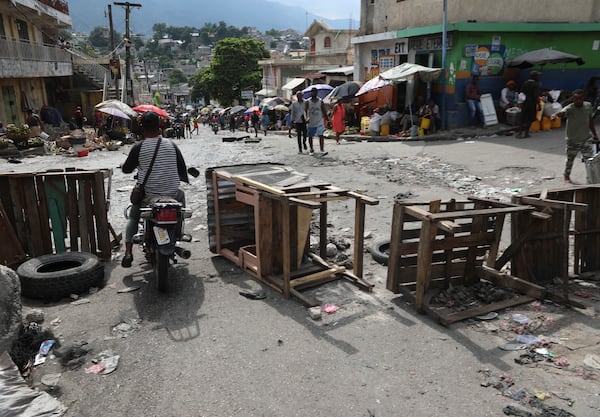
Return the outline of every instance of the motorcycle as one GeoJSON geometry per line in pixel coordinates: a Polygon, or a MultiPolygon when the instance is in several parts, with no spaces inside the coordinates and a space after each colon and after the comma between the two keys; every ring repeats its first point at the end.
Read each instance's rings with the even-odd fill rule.
{"type": "MultiPolygon", "coordinates": [[[[184,232],[184,220],[192,217],[192,210],[183,206],[180,202],[170,197],[152,197],[145,200],[140,210],[140,221],[142,225],[142,231],[133,237],[133,242],[141,245],[146,258],[153,266],[156,289],[161,292],[168,292],[168,278],[170,264],[177,264],[177,256],[183,259],[189,259],[191,255],[190,250],[178,246],[178,242],[191,242],[192,236],[184,232]]],[[[200,172],[194,168],[189,168],[188,173],[196,178],[200,172]]],[[[128,217],[130,206],[125,209],[125,217],[128,217]]]]}

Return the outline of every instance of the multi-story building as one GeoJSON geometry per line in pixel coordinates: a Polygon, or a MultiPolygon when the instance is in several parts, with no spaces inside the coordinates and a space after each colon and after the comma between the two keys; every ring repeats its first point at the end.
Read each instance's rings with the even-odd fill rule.
{"type": "Polygon", "coordinates": [[[353,48],[351,44],[351,38],[357,34],[358,30],[346,29],[335,29],[320,20],[314,20],[303,36],[309,39],[310,49],[306,54],[290,53],[289,50],[286,57],[274,57],[258,62],[263,68],[263,89],[256,93],[260,96],[281,96],[290,97],[298,88],[318,82],[325,82],[326,75],[321,73],[322,70],[344,67],[353,65],[353,48]]]}
{"type": "MultiPolygon", "coordinates": [[[[472,75],[479,74],[481,91],[491,93],[496,100],[507,80],[514,79],[519,85],[528,77],[529,71],[508,68],[505,63],[513,57],[532,50],[550,48],[581,56],[586,63],[580,67],[575,64],[548,64],[543,67],[542,86],[549,89],[572,89],[583,87],[589,78],[600,73],[600,8],[596,0],[578,0],[575,4],[557,0],[546,0],[541,3],[508,0],[483,2],[474,0],[361,0],[361,20],[359,36],[353,38],[355,79],[367,80],[387,69],[405,62],[417,63],[425,66],[446,68],[445,79],[430,86],[415,84],[416,94],[431,95],[440,104],[445,100],[447,122],[450,127],[467,124],[467,115],[464,92],[472,75]],[[447,35],[446,62],[443,62],[442,45],[444,14],[447,18],[446,31],[447,35]]],[[[399,107],[406,103],[393,103],[399,107]]]]}
{"type": "Polygon", "coordinates": [[[5,125],[9,123],[21,124],[25,122],[27,108],[38,109],[45,105],[53,106],[62,100],[69,82],[69,77],[73,75],[73,67],[70,53],[61,47],[58,34],[60,30],[72,27],[67,1],[55,0],[0,0],[0,98],[2,105],[0,109],[0,119],[5,125]]]}

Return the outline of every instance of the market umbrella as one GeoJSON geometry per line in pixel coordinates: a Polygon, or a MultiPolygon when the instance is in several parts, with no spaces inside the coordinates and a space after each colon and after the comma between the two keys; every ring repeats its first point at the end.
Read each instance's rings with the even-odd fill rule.
{"type": "Polygon", "coordinates": [[[330,103],[337,100],[349,98],[354,97],[359,90],[362,84],[358,82],[354,81],[349,81],[335,87],[323,100],[327,103],[330,103]]]}
{"type": "Polygon", "coordinates": [[[102,108],[96,109],[100,112],[112,115],[113,116],[125,119],[132,119],[127,114],[120,110],[116,108],[108,107],[104,107],[106,108],[102,108]]]}
{"type": "Polygon", "coordinates": [[[311,96],[311,92],[313,88],[317,88],[317,96],[322,99],[326,96],[334,89],[332,86],[325,84],[317,84],[309,86],[303,90],[302,91],[304,100],[305,99],[309,99],[311,96]]]}
{"type": "Polygon", "coordinates": [[[401,82],[410,80],[417,76],[424,82],[430,82],[435,80],[441,75],[441,68],[431,68],[412,63],[404,63],[379,74],[379,77],[385,80],[389,80],[395,82],[401,82]]]}
{"type": "Polygon", "coordinates": [[[94,108],[99,111],[102,109],[111,108],[117,109],[129,116],[129,118],[134,117],[138,115],[136,111],[131,108],[130,106],[123,102],[115,99],[111,99],[100,102],[94,108]]]}
{"type": "Polygon", "coordinates": [[[255,112],[259,112],[261,111],[259,106],[253,106],[249,108],[243,113],[246,114],[250,114],[255,112]]]}
{"type": "Polygon", "coordinates": [[[273,110],[279,111],[286,112],[290,111],[288,110],[290,109],[286,106],[282,104],[279,104],[275,106],[274,105],[273,110]]]}
{"type": "Polygon", "coordinates": [[[583,59],[579,56],[547,48],[542,49],[531,51],[508,60],[505,64],[509,67],[514,67],[524,69],[539,65],[576,62],[578,66],[584,64],[583,59]]]}
{"type": "Polygon", "coordinates": [[[393,83],[393,81],[383,79],[378,76],[366,81],[354,96],[359,96],[367,93],[371,91],[379,89],[385,86],[393,83]]]}
{"type": "Polygon", "coordinates": [[[238,105],[231,108],[230,111],[231,114],[235,114],[240,112],[246,110],[246,107],[242,105],[238,105]]]}
{"type": "Polygon", "coordinates": [[[168,119],[169,117],[168,113],[164,110],[156,106],[148,104],[143,104],[135,107],[132,109],[139,113],[144,113],[150,111],[152,111],[156,113],[161,117],[168,119]]]}

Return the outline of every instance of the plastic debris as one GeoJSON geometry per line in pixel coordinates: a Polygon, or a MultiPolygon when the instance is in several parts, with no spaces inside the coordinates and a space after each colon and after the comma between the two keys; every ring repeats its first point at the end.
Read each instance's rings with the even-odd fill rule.
{"type": "Polygon", "coordinates": [[[566,367],[570,366],[570,363],[568,359],[564,358],[556,358],[555,360],[554,358],[554,363],[558,366],[562,367],[566,367]]]}
{"type": "Polygon", "coordinates": [[[511,399],[518,401],[526,397],[526,392],[523,388],[515,393],[512,393],[510,396],[511,399]]]}
{"type": "Polygon", "coordinates": [[[534,394],[537,398],[543,401],[547,399],[552,397],[553,396],[549,393],[541,391],[536,390],[534,394]]]}
{"type": "Polygon", "coordinates": [[[95,364],[85,369],[85,373],[90,374],[99,374],[103,372],[106,369],[104,365],[100,363],[96,364],[95,364]]]}
{"type": "Polygon", "coordinates": [[[514,313],[512,317],[513,321],[514,321],[520,324],[527,324],[531,322],[532,320],[528,317],[525,315],[517,313],[514,313]]]}
{"type": "Polygon", "coordinates": [[[498,313],[496,312],[490,312],[484,315],[477,316],[475,317],[479,320],[492,320],[498,317],[498,313]]]}
{"type": "Polygon", "coordinates": [[[80,305],[90,303],[90,300],[86,298],[82,298],[84,299],[79,299],[70,303],[72,305],[80,305]]]}
{"type": "Polygon", "coordinates": [[[530,335],[524,334],[522,335],[518,335],[517,337],[517,341],[518,343],[522,343],[528,345],[533,345],[538,342],[539,342],[539,338],[533,335],[530,335]]]}
{"type": "Polygon", "coordinates": [[[328,314],[332,314],[336,312],[340,309],[340,307],[336,305],[327,303],[328,304],[324,304],[322,308],[322,311],[328,314]]]}
{"type": "Polygon", "coordinates": [[[98,364],[104,366],[104,370],[100,374],[106,375],[112,373],[117,368],[120,357],[119,355],[114,355],[105,358],[98,364]]]}
{"type": "Polygon", "coordinates": [[[55,343],[55,341],[53,340],[44,340],[40,346],[39,350],[39,354],[46,356],[49,352],[52,347],[55,343]]]}
{"type": "Polygon", "coordinates": [[[502,350],[509,351],[514,351],[527,349],[528,345],[524,344],[511,343],[507,343],[500,346],[498,347],[502,350]]]}
{"type": "Polygon", "coordinates": [[[117,290],[117,293],[127,293],[139,290],[141,288],[138,286],[131,286],[127,287],[117,290]]]}
{"type": "Polygon", "coordinates": [[[316,320],[322,319],[321,318],[321,308],[317,306],[318,307],[312,307],[307,310],[309,315],[311,319],[316,320]]]}

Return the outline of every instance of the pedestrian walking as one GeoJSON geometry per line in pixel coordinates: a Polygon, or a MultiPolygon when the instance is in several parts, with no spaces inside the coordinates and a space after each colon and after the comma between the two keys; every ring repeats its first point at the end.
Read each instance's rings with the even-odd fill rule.
{"type": "Polygon", "coordinates": [[[251,115],[251,124],[255,131],[255,137],[257,137],[260,126],[260,118],[259,113],[256,109],[251,115]]]}
{"type": "Polygon", "coordinates": [[[263,131],[265,136],[267,135],[267,132],[270,121],[268,113],[268,110],[265,106],[265,108],[263,108],[263,112],[261,116],[261,122],[260,120],[261,127],[263,131]]]}
{"type": "Polygon", "coordinates": [[[336,137],[336,144],[340,144],[340,137],[342,133],[344,133],[346,127],[345,123],[346,115],[345,106],[342,99],[340,99],[333,108],[331,117],[332,127],[335,133],[336,137]]]}
{"type": "Polygon", "coordinates": [[[521,91],[525,96],[525,100],[522,105],[521,114],[521,119],[519,131],[516,137],[520,139],[530,137],[529,131],[531,123],[537,119],[536,114],[539,108],[539,99],[541,92],[539,80],[540,72],[536,71],[532,71],[529,78],[522,86],[521,91]]]}
{"type": "Polygon", "coordinates": [[[575,157],[580,153],[585,160],[592,158],[592,140],[597,142],[598,138],[592,116],[592,104],[584,100],[585,93],[582,89],[578,89],[573,92],[572,102],[560,111],[552,115],[551,118],[562,117],[567,118],[565,134],[566,146],[566,161],[564,175],[565,182],[571,182],[570,175],[575,157]]]}
{"type": "Polygon", "coordinates": [[[307,136],[306,119],[305,104],[303,98],[303,94],[300,90],[296,94],[297,100],[291,104],[291,110],[290,115],[291,121],[294,125],[297,135],[298,153],[300,154],[307,150],[307,136]]]}
{"type": "Polygon", "coordinates": [[[291,138],[291,131],[292,127],[291,116],[289,112],[288,111],[285,115],[284,119],[285,125],[288,131],[288,137],[291,138]]]}
{"type": "Polygon", "coordinates": [[[474,126],[478,126],[479,125],[483,127],[485,125],[482,108],[480,100],[481,96],[481,92],[478,83],[479,79],[479,75],[473,75],[471,82],[467,85],[465,93],[467,103],[470,113],[471,124],[474,126]]]}
{"type": "Polygon", "coordinates": [[[311,98],[305,102],[305,111],[308,116],[307,127],[308,138],[310,149],[310,154],[314,154],[313,138],[316,134],[319,138],[319,144],[322,157],[325,153],[324,148],[324,120],[328,122],[327,112],[324,103],[318,96],[318,90],[315,88],[311,88],[311,98]]]}

